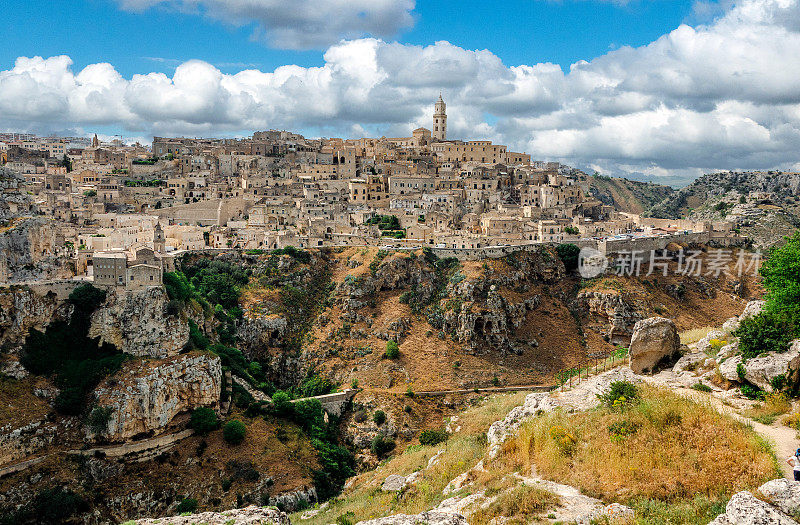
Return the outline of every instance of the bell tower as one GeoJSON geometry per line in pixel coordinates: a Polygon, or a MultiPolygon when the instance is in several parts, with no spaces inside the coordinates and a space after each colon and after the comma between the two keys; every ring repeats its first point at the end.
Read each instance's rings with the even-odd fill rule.
{"type": "Polygon", "coordinates": [[[446,141],[447,125],[446,105],[440,93],[439,97],[435,105],[435,109],[433,117],[433,127],[432,134],[433,138],[440,141],[446,141]]]}
{"type": "Polygon", "coordinates": [[[158,222],[157,222],[154,229],[154,252],[162,254],[166,252],[165,245],[165,235],[163,230],[158,222]]]}

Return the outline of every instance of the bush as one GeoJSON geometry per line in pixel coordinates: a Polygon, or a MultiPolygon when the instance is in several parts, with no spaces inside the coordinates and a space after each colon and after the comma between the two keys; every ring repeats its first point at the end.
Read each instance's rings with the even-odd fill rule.
{"type": "Polygon", "coordinates": [[[386,350],[383,356],[388,359],[395,359],[399,358],[400,354],[399,350],[399,346],[394,340],[388,340],[386,346],[386,350]]]}
{"type": "Polygon", "coordinates": [[[381,410],[377,410],[374,414],[373,417],[373,421],[376,425],[381,426],[387,420],[385,412],[381,410]]]}
{"type": "Polygon", "coordinates": [[[710,392],[712,391],[711,387],[708,386],[702,383],[698,382],[692,386],[692,388],[698,391],[705,392],[710,392]]]}
{"type": "Polygon", "coordinates": [[[228,444],[237,445],[243,442],[246,431],[246,427],[244,423],[238,420],[230,420],[223,428],[223,437],[228,444]]]}
{"type": "Polygon", "coordinates": [[[390,438],[386,437],[382,435],[378,435],[373,438],[371,445],[371,450],[376,456],[380,458],[384,456],[390,452],[394,449],[396,445],[394,440],[390,438]]]}
{"type": "Polygon", "coordinates": [[[602,394],[597,396],[605,406],[612,408],[635,403],[639,397],[638,387],[633,383],[626,381],[613,381],[610,385],[608,390],[602,394]]]}
{"type": "Polygon", "coordinates": [[[204,435],[218,428],[219,422],[216,414],[212,409],[205,407],[198,407],[192,412],[189,426],[199,434],[204,435]]]}
{"type": "Polygon", "coordinates": [[[280,390],[274,393],[272,397],[274,412],[280,417],[289,418],[293,413],[293,408],[289,394],[284,391],[280,390]]]}
{"type": "Polygon", "coordinates": [[[447,441],[448,437],[448,433],[444,430],[440,429],[441,430],[424,430],[420,435],[419,440],[421,445],[429,446],[433,446],[443,442],[447,441]]]}
{"type": "Polygon", "coordinates": [[[176,512],[180,514],[187,513],[193,513],[198,507],[198,502],[196,499],[187,497],[180,501],[176,508],[176,512]]]}
{"type": "Polygon", "coordinates": [[[764,311],[758,315],[744,319],[734,333],[739,339],[739,345],[744,359],[748,359],[767,352],[785,352],[794,338],[795,329],[793,321],[789,318],[788,314],[764,311]]]}
{"type": "Polygon", "coordinates": [[[87,425],[92,430],[93,434],[98,435],[105,433],[112,414],[112,407],[97,406],[91,411],[87,419],[87,425]]]}

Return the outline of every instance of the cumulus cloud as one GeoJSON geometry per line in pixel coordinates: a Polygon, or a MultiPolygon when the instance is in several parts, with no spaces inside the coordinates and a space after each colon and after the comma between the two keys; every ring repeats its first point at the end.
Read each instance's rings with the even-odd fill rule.
{"type": "Polygon", "coordinates": [[[121,7],[127,11],[141,12],[156,6],[204,14],[208,17],[238,26],[256,24],[255,37],[265,40],[277,47],[289,49],[308,49],[323,48],[342,39],[353,39],[365,36],[392,37],[400,31],[413,25],[412,12],[415,6],[415,0],[293,0],[289,2],[282,0],[118,0],[121,7]]]}
{"type": "Polygon", "coordinates": [[[540,159],[555,160],[618,174],[663,177],[671,182],[695,176],[703,170],[720,169],[792,168],[797,165],[800,148],[800,92],[797,88],[797,72],[800,68],[800,27],[797,23],[800,0],[740,0],[712,22],[694,27],[683,25],[646,46],[618,49],[598,58],[573,64],[568,71],[549,63],[508,66],[489,50],[466,50],[444,41],[420,47],[368,38],[343,41],[326,49],[321,67],[283,66],[271,71],[249,69],[227,75],[211,64],[195,60],[179,64],[172,76],[154,72],[123,78],[111,64],[93,64],[76,73],[68,56],[19,58],[12,69],[0,72],[0,128],[112,125],[134,134],[245,134],[256,129],[285,128],[323,136],[397,135],[431,123],[432,104],[441,89],[448,104],[449,134],[455,138],[483,138],[500,141],[540,159]]]}

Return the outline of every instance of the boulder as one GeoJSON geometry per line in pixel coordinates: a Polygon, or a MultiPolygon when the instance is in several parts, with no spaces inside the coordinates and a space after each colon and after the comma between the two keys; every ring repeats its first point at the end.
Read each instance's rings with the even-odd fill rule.
{"type": "Polygon", "coordinates": [[[783,478],[770,481],[764,484],[759,488],[759,492],[769,501],[783,512],[790,515],[797,514],[800,510],[800,482],[791,481],[783,478]]]}
{"type": "Polygon", "coordinates": [[[635,516],[635,511],[629,507],[616,503],[602,507],[585,516],[582,517],[577,520],[578,525],[589,525],[593,523],[607,523],[611,525],[625,523],[633,523],[635,516]]]}
{"type": "Polygon", "coordinates": [[[763,501],[758,499],[749,492],[745,491],[734,495],[728,503],[726,507],[726,512],[715,519],[708,525],[795,525],[798,523],[777,508],[763,501]]]}
{"type": "Polygon", "coordinates": [[[735,331],[739,326],[740,322],[738,317],[735,316],[728,319],[723,323],[722,328],[725,332],[731,333],[735,331]]]}
{"type": "Polygon", "coordinates": [[[753,317],[761,313],[764,307],[765,301],[761,300],[754,300],[749,302],[748,302],[739,318],[739,322],[740,322],[748,318],[753,317]]]}
{"type": "Polygon", "coordinates": [[[413,515],[400,514],[359,522],[355,525],[469,525],[466,519],[463,515],[456,513],[431,511],[413,515]]]}
{"type": "Polygon", "coordinates": [[[731,358],[725,360],[719,367],[720,374],[729,381],[734,381],[739,382],[740,380],[738,373],[738,366],[742,361],[742,357],[738,355],[731,358]]]}
{"type": "Polygon", "coordinates": [[[708,356],[702,352],[696,352],[694,353],[686,354],[679,359],[673,368],[673,372],[678,373],[695,370],[703,364],[704,364],[708,356]]]}
{"type": "Polygon", "coordinates": [[[719,363],[739,353],[739,343],[738,339],[722,347],[719,351],[716,356],[716,361],[719,363]]]}
{"type": "Polygon", "coordinates": [[[400,475],[393,474],[388,476],[384,481],[380,489],[384,492],[399,492],[405,489],[408,483],[405,477],[400,475]]]}
{"type": "Polygon", "coordinates": [[[794,384],[800,375],[800,340],[796,340],[791,343],[789,350],[783,353],[770,352],[748,360],[745,364],[745,379],[749,382],[767,392],[773,392],[776,382],[794,384]]]}
{"type": "Polygon", "coordinates": [[[631,370],[636,374],[651,373],[660,361],[674,357],[678,353],[680,346],[680,341],[675,324],[672,320],[660,317],[654,317],[640,321],[635,324],[629,351],[629,361],[631,370]]]}
{"type": "Polygon", "coordinates": [[[198,514],[150,519],[142,519],[129,522],[135,525],[196,525],[200,524],[209,525],[291,525],[287,514],[275,508],[248,506],[248,507],[221,512],[205,512],[198,514]]]}

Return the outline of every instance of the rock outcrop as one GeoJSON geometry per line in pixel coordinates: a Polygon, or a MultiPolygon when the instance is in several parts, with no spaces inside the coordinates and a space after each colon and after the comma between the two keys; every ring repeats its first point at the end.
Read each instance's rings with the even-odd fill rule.
{"type": "Polygon", "coordinates": [[[104,436],[113,441],[125,440],[140,434],[159,433],[168,427],[176,416],[201,406],[216,408],[220,398],[222,379],[222,371],[219,357],[204,353],[191,353],[164,360],[134,362],[124,365],[123,370],[103,382],[94,392],[98,406],[111,408],[111,413],[104,436]]]}
{"type": "Polygon", "coordinates": [[[58,256],[63,246],[63,236],[60,235],[55,221],[44,217],[22,218],[14,227],[0,234],[0,282],[11,283],[26,282],[45,279],[68,279],[75,276],[75,267],[68,258],[58,256]]]}
{"type": "Polygon", "coordinates": [[[680,347],[680,341],[675,323],[672,320],[660,317],[655,317],[636,322],[629,350],[630,369],[635,373],[651,373],[661,360],[672,358],[678,354],[680,347]]]}
{"type": "Polygon", "coordinates": [[[399,475],[394,474],[388,476],[384,481],[380,489],[385,492],[399,492],[405,489],[408,483],[407,482],[406,477],[399,475]]]}
{"type": "Polygon", "coordinates": [[[161,358],[178,354],[189,341],[189,328],[188,321],[180,315],[165,315],[168,298],[166,292],[162,287],[152,287],[140,290],[131,290],[119,293],[109,293],[104,305],[97,309],[92,316],[89,336],[99,338],[101,343],[111,343],[122,352],[136,356],[161,358]]]}
{"type": "Polygon", "coordinates": [[[800,482],[789,481],[788,479],[776,479],[768,482],[759,487],[759,493],[783,512],[790,515],[794,515],[800,512],[800,482]]]}
{"type": "Polygon", "coordinates": [[[243,508],[220,512],[207,512],[185,516],[180,516],[134,520],[130,523],[137,525],[257,525],[291,525],[288,516],[276,508],[249,506],[243,508]]]}
{"type": "Polygon", "coordinates": [[[715,519],[708,525],[797,525],[796,521],[776,507],[757,498],[749,492],[745,491],[735,494],[726,505],[726,512],[715,519]]]}
{"type": "Polygon", "coordinates": [[[566,411],[584,411],[596,407],[600,403],[598,395],[605,393],[613,382],[620,381],[639,382],[640,378],[636,377],[630,368],[620,367],[598,375],[590,377],[573,388],[562,391],[558,390],[548,393],[537,393],[529,394],[522,405],[516,407],[509,412],[504,419],[494,422],[490,427],[487,433],[487,439],[489,447],[487,456],[491,458],[497,455],[501,445],[507,438],[515,433],[522,423],[538,414],[550,412],[560,407],[566,411]]]}
{"type": "Polygon", "coordinates": [[[433,511],[429,511],[414,515],[399,514],[375,519],[358,522],[356,525],[467,525],[468,522],[464,516],[458,513],[454,513],[433,511]]]}
{"type": "Polygon", "coordinates": [[[27,286],[13,286],[0,288],[0,345],[12,350],[21,347],[31,328],[43,331],[51,321],[70,319],[71,306],[63,301],[69,293],[78,283],[74,284],[67,282],[57,286],[50,287],[45,285],[27,286]]]}
{"type": "Polygon", "coordinates": [[[781,389],[786,385],[796,384],[800,377],[800,340],[794,340],[786,352],[781,353],[771,352],[744,361],[745,374],[743,379],[767,392],[781,389]]]}

